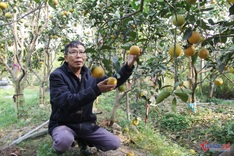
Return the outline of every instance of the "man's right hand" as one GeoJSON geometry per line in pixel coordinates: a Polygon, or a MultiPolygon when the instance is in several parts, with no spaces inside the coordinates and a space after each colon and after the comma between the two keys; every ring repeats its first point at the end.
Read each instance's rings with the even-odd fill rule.
{"type": "Polygon", "coordinates": [[[114,89],[115,89],[116,85],[107,85],[108,79],[106,79],[102,81],[97,84],[97,85],[102,93],[110,91],[114,89]]]}

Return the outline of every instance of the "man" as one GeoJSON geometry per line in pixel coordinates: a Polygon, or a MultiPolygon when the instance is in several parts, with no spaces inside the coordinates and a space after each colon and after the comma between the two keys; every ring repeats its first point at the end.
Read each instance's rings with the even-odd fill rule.
{"type": "Polygon", "coordinates": [[[100,78],[91,77],[90,70],[85,66],[86,56],[84,44],[78,41],[73,41],[65,46],[65,51],[64,55],[65,61],[63,65],[52,72],[50,76],[50,100],[52,108],[49,125],[49,132],[53,139],[53,149],[56,153],[61,154],[68,150],[74,143],[77,139],[80,149],[80,153],[84,155],[91,155],[87,148],[87,144],[93,146],[103,151],[114,150],[120,147],[120,139],[116,136],[105,129],[96,125],[96,115],[92,113],[93,102],[101,94],[112,90],[124,83],[130,76],[132,72],[134,63],[139,55],[129,55],[127,62],[119,71],[120,76],[117,80],[117,85],[107,85],[107,76],[100,78]]]}

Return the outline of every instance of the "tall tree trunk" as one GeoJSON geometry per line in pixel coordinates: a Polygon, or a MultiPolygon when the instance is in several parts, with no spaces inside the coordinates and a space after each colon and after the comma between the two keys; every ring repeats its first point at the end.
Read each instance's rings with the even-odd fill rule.
{"type": "MultiPolygon", "coordinates": [[[[192,62],[191,57],[189,57],[188,68],[189,71],[188,74],[189,72],[188,77],[188,82],[189,84],[188,85],[189,89],[193,91],[193,77],[192,66],[192,62]]],[[[194,95],[191,95],[191,98],[190,96],[188,102],[192,102],[192,96],[194,95]]]]}
{"type": "MultiPolygon", "coordinates": [[[[214,82],[212,81],[210,81],[209,85],[209,89],[208,98],[212,98],[213,97],[214,89],[214,82]]],[[[210,79],[212,80],[213,76],[211,73],[210,79]]]]}
{"type": "Polygon", "coordinates": [[[43,80],[41,83],[40,88],[40,104],[45,104],[45,96],[46,88],[45,83],[47,83],[43,80]]]}
{"type": "MultiPolygon", "coordinates": [[[[202,90],[203,86],[203,83],[200,83],[199,86],[199,88],[201,96],[203,96],[203,88],[202,90]]],[[[204,65],[204,61],[202,58],[200,64],[200,69],[203,69],[204,65]]],[[[200,82],[202,82],[203,78],[203,73],[200,73],[200,82]]]]}
{"type": "Polygon", "coordinates": [[[113,125],[114,121],[115,123],[115,118],[116,112],[118,108],[120,105],[119,95],[119,91],[116,89],[115,101],[114,106],[112,110],[111,116],[110,119],[110,126],[113,125]]]}
{"type": "MultiPolygon", "coordinates": [[[[129,101],[129,93],[127,93],[126,96],[126,112],[127,120],[130,120],[130,114],[129,101]]],[[[128,87],[128,86],[127,85],[127,87],[128,87]]]]}
{"type": "Polygon", "coordinates": [[[20,117],[19,106],[21,107],[23,106],[25,101],[23,92],[23,88],[20,83],[20,80],[16,80],[18,81],[15,81],[14,86],[15,84],[15,95],[14,93],[13,98],[15,105],[15,110],[17,119],[20,117]]]}

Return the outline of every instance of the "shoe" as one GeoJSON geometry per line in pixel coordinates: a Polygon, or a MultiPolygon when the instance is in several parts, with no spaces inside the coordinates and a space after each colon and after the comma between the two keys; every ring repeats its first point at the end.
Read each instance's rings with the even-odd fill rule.
{"type": "Polygon", "coordinates": [[[83,156],[92,156],[92,151],[91,153],[89,149],[80,149],[80,155],[83,156]]]}
{"type": "Polygon", "coordinates": [[[92,154],[92,153],[88,148],[87,144],[82,142],[78,142],[79,147],[80,151],[80,155],[83,156],[91,156],[92,154]]]}

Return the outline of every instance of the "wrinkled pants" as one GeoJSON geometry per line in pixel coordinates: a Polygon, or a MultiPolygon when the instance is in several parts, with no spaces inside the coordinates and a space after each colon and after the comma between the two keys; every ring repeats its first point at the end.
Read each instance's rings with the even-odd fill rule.
{"type": "Polygon", "coordinates": [[[103,151],[114,150],[115,150],[120,147],[120,139],[115,135],[105,129],[101,127],[100,127],[95,131],[93,133],[83,134],[75,134],[75,132],[67,126],[62,125],[53,129],[52,133],[53,143],[53,149],[54,149],[59,152],[64,152],[68,150],[72,145],[75,140],[82,141],[80,142],[84,142],[88,145],[91,145],[103,151]]]}

